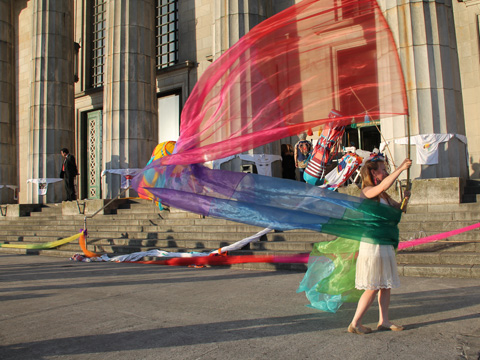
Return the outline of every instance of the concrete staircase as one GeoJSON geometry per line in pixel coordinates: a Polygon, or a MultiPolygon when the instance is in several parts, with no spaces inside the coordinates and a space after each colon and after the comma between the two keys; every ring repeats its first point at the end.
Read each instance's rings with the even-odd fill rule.
{"type": "MultiPolygon", "coordinates": [[[[149,201],[141,200],[128,200],[107,215],[100,215],[88,220],[88,249],[92,251],[118,255],[153,249],[160,249],[174,252],[197,251],[204,252],[219,248],[254,234],[262,228],[202,216],[173,209],[161,211],[149,201]]],[[[397,257],[400,274],[407,276],[434,276],[480,278],[480,233],[478,229],[431,244],[408,249],[400,252],[397,257]]],[[[15,218],[0,217],[0,242],[14,244],[37,243],[51,241],[67,237],[76,233],[84,226],[84,215],[62,216],[62,204],[51,204],[41,206],[27,216],[15,218]]],[[[404,215],[399,226],[401,241],[432,235],[480,222],[480,206],[474,202],[470,204],[423,206],[410,207],[408,213],[404,215]]],[[[231,254],[286,254],[310,252],[314,243],[331,239],[332,236],[309,231],[287,231],[266,234],[259,242],[251,244],[243,249],[231,254]]],[[[0,253],[36,254],[69,258],[76,253],[82,253],[78,243],[74,242],[51,250],[33,250],[0,248],[0,253]]],[[[291,264],[246,264],[234,266],[249,269],[268,269],[305,270],[305,265],[291,264]]]]}

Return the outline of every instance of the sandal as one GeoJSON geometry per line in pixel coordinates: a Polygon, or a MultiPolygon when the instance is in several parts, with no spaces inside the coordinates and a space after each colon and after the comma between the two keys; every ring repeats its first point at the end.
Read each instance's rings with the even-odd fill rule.
{"type": "Polygon", "coordinates": [[[404,327],[402,326],[392,324],[390,327],[381,325],[378,325],[377,328],[378,331],[390,331],[388,330],[395,331],[403,331],[404,329],[404,327]]]}
{"type": "Polygon", "coordinates": [[[354,327],[351,323],[348,328],[348,332],[362,335],[367,334],[372,332],[372,329],[368,327],[361,325],[357,327],[354,327]]]}

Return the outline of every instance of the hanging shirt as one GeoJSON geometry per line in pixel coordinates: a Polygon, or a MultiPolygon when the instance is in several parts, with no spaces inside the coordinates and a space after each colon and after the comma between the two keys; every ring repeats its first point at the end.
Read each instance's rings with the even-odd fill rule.
{"type": "Polygon", "coordinates": [[[274,161],[281,161],[282,159],[280,155],[264,154],[252,154],[254,155],[246,154],[239,154],[238,157],[243,160],[250,161],[254,162],[257,168],[257,172],[259,175],[272,176],[272,172],[271,165],[274,161]]]}
{"type": "MultiPolygon", "coordinates": [[[[417,164],[424,165],[431,165],[438,164],[438,147],[440,143],[449,141],[455,134],[423,134],[421,135],[410,136],[411,144],[416,145],[417,157],[417,164]]],[[[407,137],[403,138],[397,139],[395,141],[396,144],[408,144],[408,138],[407,137]]]]}
{"type": "Polygon", "coordinates": [[[221,169],[221,164],[222,164],[235,158],[236,157],[234,154],[233,156],[229,156],[225,158],[214,160],[212,161],[212,165],[213,169],[221,169]]]}

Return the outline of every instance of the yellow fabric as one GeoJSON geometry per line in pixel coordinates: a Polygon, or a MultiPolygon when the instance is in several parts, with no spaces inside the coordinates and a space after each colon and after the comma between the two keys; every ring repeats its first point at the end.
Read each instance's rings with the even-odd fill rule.
{"type": "Polygon", "coordinates": [[[70,237],[54,241],[41,244],[0,244],[0,247],[8,248],[27,249],[39,249],[37,250],[45,249],[49,249],[57,247],[68,243],[79,238],[82,233],[80,233],[70,237]]]}

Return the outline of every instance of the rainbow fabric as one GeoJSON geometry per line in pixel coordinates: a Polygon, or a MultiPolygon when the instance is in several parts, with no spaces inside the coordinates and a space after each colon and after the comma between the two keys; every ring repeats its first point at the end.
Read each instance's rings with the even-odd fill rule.
{"type": "Polygon", "coordinates": [[[208,216],[223,218],[248,224],[280,230],[307,229],[364,241],[381,244],[398,245],[398,230],[397,225],[401,216],[401,211],[377,202],[346,195],[313,186],[302,182],[259,175],[210,169],[198,164],[193,165],[176,165],[145,169],[145,177],[149,177],[150,172],[157,174],[157,182],[151,186],[144,187],[144,177],[137,176],[133,180],[133,184],[141,196],[152,195],[166,205],[208,216]]]}
{"type": "MultiPolygon", "coordinates": [[[[255,175],[209,169],[199,164],[238,154],[308,130],[324,124],[331,126],[342,126],[363,121],[366,109],[373,120],[407,114],[407,103],[403,77],[393,37],[375,0],[305,0],[257,25],[206,69],[187,100],[181,115],[180,135],[174,153],[151,162],[132,182],[132,186],[140,195],[183,210],[279,230],[304,229],[319,231],[354,240],[397,246],[399,211],[378,203],[340,194],[295,181],[255,175]],[[332,108],[338,109],[342,115],[333,119],[328,116],[332,108]]],[[[342,292],[339,297],[349,297],[342,292]]]]}

